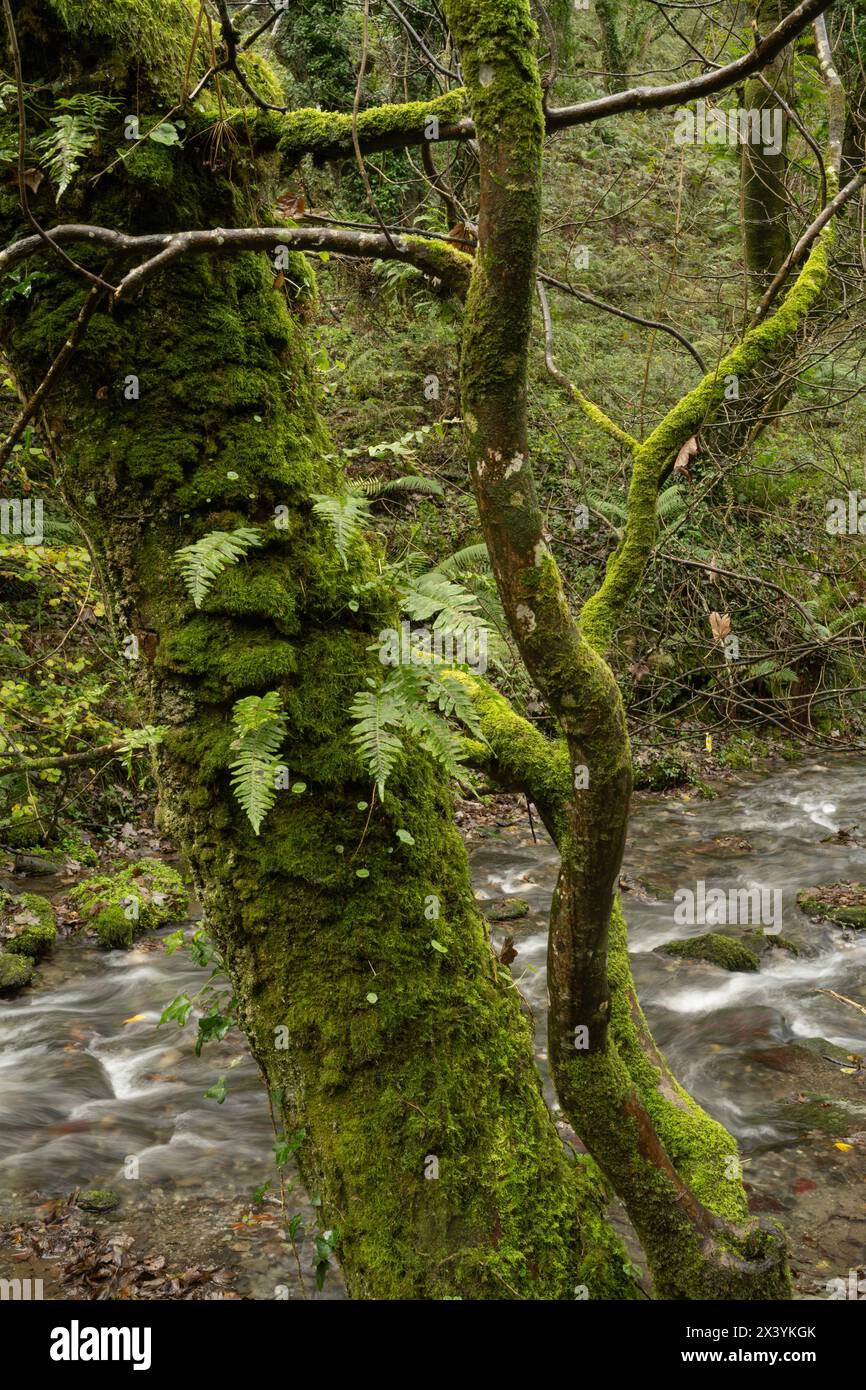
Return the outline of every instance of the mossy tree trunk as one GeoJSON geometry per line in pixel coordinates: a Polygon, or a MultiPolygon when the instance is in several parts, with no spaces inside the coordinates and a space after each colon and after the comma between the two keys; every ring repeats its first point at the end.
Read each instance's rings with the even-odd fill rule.
{"type": "MultiPolygon", "coordinates": [[[[297,1157],[307,1190],[321,1199],[322,1226],[339,1230],[338,1254],[353,1297],[564,1298],[584,1283],[592,1297],[633,1297],[621,1247],[600,1216],[606,1192],[591,1161],[568,1161],[541,1095],[528,1026],[508,972],[498,967],[473,899],[444,774],[420,751],[406,758],[365,826],[370,789],[350,740],[348,706],[377,663],[370,644],[395,617],[391,595],[375,584],[376,565],[359,547],[348,573],[312,511],[311,494],[340,487],[321,426],[304,336],[314,291],[302,258],[291,261],[282,286],[263,253],[186,260],[154,277],[136,301],[99,307],[40,420],[62,494],[88,539],[119,626],[137,639],[136,676],[147,720],[169,726],[159,759],[161,790],[170,828],[193,869],[209,927],[225,958],[243,1027],[290,1135],[305,1130],[297,1157]],[[279,690],[290,726],[280,757],[306,792],[284,791],[257,839],[230,790],[231,708],[238,697],[279,690]],[[260,525],[266,544],[217,579],[200,611],[191,607],[172,559],[177,549],[212,531],[260,525]]],[[[274,167],[241,145],[222,174],[208,167],[215,117],[189,108],[183,145],[142,143],[106,175],[129,113],[146,129],[178,99],[197,7],[149,0],[84,5],[62,0],[31,0],[16,13],[26,80],[45,97],[101,91],[118,101],[117,119],[69,194],[65,217],[135,232],[256,224],[272,196],[274,167]]],[[[22,393],[33,393],[69,330],[89,289],[56,255],[47,256],[31,296],[3,310],[2,343],[22,393]]],[[[0,207],[5,240],[27,231],[16,190],[5,186],[0,207]]],[[[58,220],[47,179],[31,204],[44,223],[58,220]]],[[[93,273],[113,271],[102,254],[86,247],[81,259],[93,273]]]]}

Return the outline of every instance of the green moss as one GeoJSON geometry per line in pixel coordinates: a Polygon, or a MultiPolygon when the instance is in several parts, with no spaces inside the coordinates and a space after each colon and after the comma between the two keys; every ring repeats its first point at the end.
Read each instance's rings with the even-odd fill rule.
{"type": "Polygon", "coordinates": [[[76,1199],[76,1205],[81,1209],[94,1212],[103,1212],[113,1210],[119,1205],[120,1200],[116,1192],[107,1188],[94,1188],[80,1191],[76,1199]]]}
{"type": "Polygon", "coordinates": [[[56,917],[51,903],[40,894],[24,893],[14,897],[0,893],[0,908],[5,916],[11,919],[7,941],[8,948],[16,954],[26,956],[36,960],[46,953],[56,938],[56,917]]]}
{"type": "Polygon", "coordinates": [[[84,920],[84,925],[95,930],[100,945],[107,949],[129,948],[137,935],[184,918],[188,907],[189,895],[182,879],[176,870],[162,861],[143,859],[113,874],[92,877],[77,885],[70,893],[70,904],[76,908],[84,920]]]}
{"type": "Polygon", "coordinates": [[[98,944],[104,949],[129,949],[133,945],[136,933],[136,923],[131,917],[127,917],[125,908],[119,905],[110,905],[101,909],[93,918],[90,925],[96,934],[98,944]]]}
{"type": "Polygon", "coordinates": [[[34,968],[33,963],[28,957],[4,950],[0,955],[0,996],[4,996],[14,994],[31,982],[34,968]]]}
{"type": "MultiPolygon", "coordinates": [[[[155,89],[173,93],[179,89],[189,56],[196,6],[187,0],[102,0],[98,5],[86,0],[48,0],[47,7],[51,9],[80,52],[91,48],[103,65],[110,67],[115,62],[132,60],[135,67],[153,82],[155,89]]],[[[202,71],[200,59],[193,64],[193,73],[202,71]]]]}
{"type": "Polygon", "coordinates": [[[695,937],[682,939],[666,943],[662,948],[665,954],[706,961],[732,972],[753,972],[759,969],[758,958],[753,951],[736,939],[719,933],[708,933],[695,937]]]}
{"type": "MultiPolygon", "coordinates": [[[[459,120],[466,112],[466,93],[460,88],[426,101],[409,102],[396,105],[377,105],[358,112],[357,135],[365,145],[380,141],[380,149],[388,145],[415,144],[424,138],[431,117],[446,125],[459,120]]],[[[321,159],[353,154],[352,136],[353,120],[351,113],[321,111],[312,107],[288,112],[284,118],[279,144],[282,156],[288,167],[296,164],[306,153],[321,159]]]]}
{"type": "Polygon", "coordinates": [[[866,928],[866,886],[858,883],[838,883],[799,890],[796,903],[811,916],[858,928],[866,928]]]}

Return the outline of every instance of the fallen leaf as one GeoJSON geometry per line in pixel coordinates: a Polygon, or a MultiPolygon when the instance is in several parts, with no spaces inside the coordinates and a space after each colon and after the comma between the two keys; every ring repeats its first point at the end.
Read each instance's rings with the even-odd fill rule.
{"type": "Polygon", "coordinates": [[[688,469],[690,460],[699,453],[699,447],[696,439],[693,435],[680,449],[673,467],[673,473],[679,476],[689,478],[688,469]]]}
{"type": "Polygon", "coordinates": [[[729,614],[722,615],[715,611],[709,613],[709,621],[713,636],[716,643],[720,642],[732,632],[732,622],[729,614]]]}

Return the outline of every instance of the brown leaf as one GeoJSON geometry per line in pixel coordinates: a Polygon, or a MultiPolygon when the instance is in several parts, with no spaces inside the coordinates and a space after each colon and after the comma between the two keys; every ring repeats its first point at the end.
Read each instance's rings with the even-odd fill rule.
{"type": "Polygon", "coordinates": [[[673,467],[673,473],[678,476],[689,478],[689,461],[699,453],[699,447],[695,436],[692,436],[680,449],[673,467]]]}
{"type": "Polygon", "coordinates": [[[500,963],[504,966],[508,966],[517,957],[518,953],[514,946],[513,937],[507,936],[504,941],[498,957],[500,963]]]}
{"type": "Polygon", "coordinates": [[[709,613],[709,621],[715,643],[719,643],[732,632],[732,622],[729,614],[722,615],[715,611],[709,613]]]}

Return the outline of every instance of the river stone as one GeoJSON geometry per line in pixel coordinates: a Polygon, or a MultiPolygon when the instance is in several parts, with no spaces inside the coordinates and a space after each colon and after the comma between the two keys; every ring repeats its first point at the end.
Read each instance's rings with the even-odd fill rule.
{"type": "Polygon", "coordinates": [[[813,917],[833,921],[860,929],[866,928],[866,885],[848,882],[806,888],[797,893],[797,902],[801,909],[813,917]]]}
{"type": "Polygon", "coordinates": [[[483,904],[483,909],[488,917],[494,921],[511,921],[526,917],[529,912],[529,904],[523,899],[516,897],[510,897],[483,904]]]}
{"type": "Polygon", "coordinates": [[[661,949],[666,954],[706,961],[733,972],[754,972],[759,969],[758,956],[746,946],[732,937],[717,933],[708,933],[703,935],[668,942],[661,949]]]}
{"type": "Polygon", "coordinates": [[[31,982],[34,969],[33,962],[25,956],[10,952],[1,952],[0,957],[0,996],[13,994],[31,982]]]}
{"type": "Polygon", "coordinates": [[[101,1212],[113,1210],[118,1206],[120,1200],[117,1194],[111,1189],[102,1189],[94,1188],[79,1192],[76,1201],[77,1206],[86,1211],[101,1212]]]}

